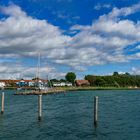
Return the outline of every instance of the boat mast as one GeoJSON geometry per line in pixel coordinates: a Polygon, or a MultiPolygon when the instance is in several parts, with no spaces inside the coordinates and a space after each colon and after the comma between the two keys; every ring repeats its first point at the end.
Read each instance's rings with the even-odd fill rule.
{"type": "Polygon", "coordinates": [[[38,54],[37,66],[36,73],[36,79],[35,82],[36,80],[36,85],[39,90],[39,84],[40,72],[40,51],[38,54]]]}
{"type": "Polygon", "coordinates": [[[38,58],[37,71],[37,77],[39,81],[40,75],[40,51],[38,54],[38,58]]]}

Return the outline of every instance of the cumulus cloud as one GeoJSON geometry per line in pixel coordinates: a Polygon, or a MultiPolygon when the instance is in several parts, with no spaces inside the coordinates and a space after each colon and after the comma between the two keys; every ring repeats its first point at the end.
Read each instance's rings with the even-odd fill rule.
{"type": "MultiPolygon", "coordinates": [[[[27,79],[31,79],[38,76],[38,68],[36,66],[32,66],[28,67],[29,66],[25,66],[20,62],[16,61],[12,61],[12,62],[8,60],[9,61],[6,61],[0,62],[0,79],[23,79],[21,78],[27,79]]],[[[62,72],[58,72],[56,68],[52,66],[48,65],[43,65],[42,67],[42,64],[39,70],[40,76],[40,78],[44,78],[47,79],[49,75],[49,78],[53,78],[54,77],[59,78],[65,75],[66,74],[62,72]]]]}
{"type": "Polygon", "coordinates": [[[20,16],[24,17],[27,16],[25,12],[23,11],[22,10],[20,7],[13,4],[11,5],[7,6],[9,7],[0,6],[0,11],[5,14],[8,15],[9,15],[19,18],[20,16]]]}
{"type": "Polygon", "coordinates": [[[138,4],[135,4],[129,7],[126,7],[119,9],[115,7],[113,9],[108,15],[108,18],[114,18],[122,16],[127,16],[134,13],[139,11],[140,9],[140,3],[136,3],[138,4]]]}
{"type": "Polygon", "coordinates": [[[132,67],[131,71],[133,71],[131,73],[135,75],[140,75],[140,68],[132,67]]]}
{"type": "MultiPolygon", "coordinates": [[[[47,60],[54,64],[58,64],[56,68],[48,66],[51,70],[47,72],[52,72],[52,75],[64,75],[64,73],[56,70],[58,68],[62,66],[67,66],[75,70],[80,71],[84,71],[89,66],[106,64],[107,63],[113,63],[128,62],[134,59],[139,59],[140,57],[139,53],[137,52],[134,54],[128,54],[129,50],[125,51],[128,46],[137,44],[140,40],[140,22],[121,18],[123,16],[127,16],[136,12],[140,9],[140,5],[139,3],[130,7],[120,8],[122,9],[115,8],[109,13],[105,15],[102,15],[95,21],[90,25],[75,25],[70,27],[70,31],[75,33],[73,36],[65,35],[63,30],[58,27],[51,24],[46,20],[41,20],[33,18],[29,16],[18,6],[13,4],[6,7],[0,7],[0,12],[9,16],[4,19],[0,19],[0,59],[12,58],[21,59],[31,57],[35,57],[38,52],[42,52],[41,53],[43,57],[43,61],[47,60]]],[[[30,73],[35,73],[35,67],[28,67],[28,69],[20,63],[14,67],[7,68],[9,64],[5,66],[1,64],[1,74],[6,71],[11,74],[15,72],[18,73],[21,71],[25,71],[29,75],[34,75],[30,73]]],[[[42,69],[43,74],[46,70],[44,66],[42,69]]]]}
{"type": "Polygon", "coordinates": [[[63,35],[61,30],[57,27],[48,23],[46,20],[38,20],[26,15],[26,13],[21,10],[21,8],[15,5],[11,5],[8,7],[2,7],[1,10],[3,13],[9,15],[9,17],[4,20],[0,20],[0,50],[1,54],[5,54],[9,53],[10,54],[14,54],[22,56],[23,55],[34,55],[34,52],[39,51],[39,50],[43,52],[45,51],[52,50],[57,48],[61,49],[71,38],[71,37],[63,35]]]}
{"type": "Polygon", "coordinates": [[[138,4],[131,6],[133,7],[129,7],[118,9],[119,8],[114,9],[109,13],[105,15],[101,16],[97,20],[92,23],[92,25],[85,26],[79,25],[74,25],[71,29],[72,31],[76,31],[78,32],[75,36],[73,40],[73,46],[77,47],[80,52],[81,48],[85,48],[86,53],[89,47],[90,48],[93,52],[92,58],[88,57],[91,56],[87,54],[88,59],[86,60],[92,65],[96,64],[95,61],[99,59],[98,64],[104,64],[110,62],[128,62],[133,59],[139,58],[139,53],[135,53],[134,55],[128,55],[129,51],[129,48],[126,53],[125,50],[129,45],[134,45],[140,41],[140,26],[139,21],[135,22],[131,20],[119,18],[117,17],[126,16],[132,14],[137,11],[140,10],[140,6],[139,2],[138,4]],[[96,56],[94,55],[97,54],[96,56]]]}

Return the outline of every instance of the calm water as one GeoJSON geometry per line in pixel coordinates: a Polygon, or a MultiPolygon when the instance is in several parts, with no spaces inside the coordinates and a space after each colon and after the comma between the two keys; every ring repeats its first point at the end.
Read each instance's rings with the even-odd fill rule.
{"type": "MultiPolygon", "coordinates": [[[[40,122],[38,122],[37,117],[37,103],[38,99],[37,96],[13,96],[14,91],[5,91],[5,114],[3,115],[0,114],[0,140],[139,140],[140,138],[140,90],[122,91],[101,91],[88,91],[68,92],[65,96],[64,94],[54,95],[49,95],[43,96],[43,120],[40,122]],[[99,95],[99,125],[97,129],[94,128],[93,123],[93,99],[95,95],[99,95]]],[[[1,96],[0,99],[1,102],[1,96]]]]}

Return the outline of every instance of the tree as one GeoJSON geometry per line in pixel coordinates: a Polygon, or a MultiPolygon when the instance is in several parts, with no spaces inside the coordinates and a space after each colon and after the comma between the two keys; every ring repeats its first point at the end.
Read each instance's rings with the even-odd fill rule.
{"type": "Polygon", "coordinates": [[[106,82],[102,77],[98,76],[97,78],[96,76],[95,84],[98,86],[105,86],[106,84],[106,82]]]}
{"type": "Polygon", "coordinates": [[[126,76],[130,76],[130,73],[126,72],[125,74],[126,76]]]}
{"type": "Polygon", "coordinates": [[[118,76],[120,74],[118,72],[114,72],[113,75],[114,76],[118,76]]]}
{"type": "Polygon", "coordinates": [[[60,81],[56,79],[52,79],[49,81],[54,82],[58,82],[60,81]]]}
{"type": "Polygon", "coordinates": [[[85,78],[85,80],[88,80],[91,86],[95,85],[95,83],[94,83],[96,79],[96,76],[90,75],[86,75],[85,78]]]}
{"type": "Polygon", "coordinates": [[[39,80],[39,77],[36,77],[31,80],[39,80]]]}
{"type": "Polygon", "coordinates": [[[60,79],[60,82],[66,82],[66,80],[64,79],[60,79]]]}
{"type": "Polygon", "coordinates": [[[72,72],[68,72],[65,77],[67,81],[71,82],[74,86],[74,82],[76,78],[76,74],[72,72]]]}

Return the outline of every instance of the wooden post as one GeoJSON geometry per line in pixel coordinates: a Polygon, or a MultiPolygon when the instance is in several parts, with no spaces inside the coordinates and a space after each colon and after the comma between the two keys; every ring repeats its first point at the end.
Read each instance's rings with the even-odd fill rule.
{"type": "Polygon", "coordinates": [[[39,95],[38,98],[38,120],[41,120],[42,116],[42,95],[39,95]]]}
{"type": "Polygon", "coordinates": [[[2,92],[2,101],[1,110],[1,114],[5,113],[4,112],[4,92],[2,92]]]}
{"type": "Polygon", "coordinates": [[[94,99],[94,126],[97,127],[98,117],[98,96],[95,96],[94,99]]]}

